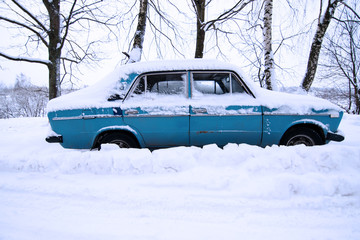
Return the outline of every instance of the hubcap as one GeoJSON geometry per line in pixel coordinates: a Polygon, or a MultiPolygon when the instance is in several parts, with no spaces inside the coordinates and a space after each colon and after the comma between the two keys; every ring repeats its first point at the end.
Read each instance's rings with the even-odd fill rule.
{"type": "Polygon", "coordinates": [[[306,135],[297,135],[293,137],[287,142],[287,146],[291,146],[304,144],[306,146],[313,146],[315,145],[315,141],[314,143],[313,139],[306,135]]]}
{"type": "Polygon", "coordinates": [[[112,143],[117,145],[121,148],[130,148],[130,146],[126,141],[120,140],[114,140],[109,143],[112,143]]]}

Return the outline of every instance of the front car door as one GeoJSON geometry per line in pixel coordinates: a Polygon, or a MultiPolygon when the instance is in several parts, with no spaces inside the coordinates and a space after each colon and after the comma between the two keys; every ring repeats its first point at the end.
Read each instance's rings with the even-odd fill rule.
{"type": "Polygon", "coordinates": [[[165,73],[152,73],[141,75],[135,82],[121,107],[123,112],[124,122],[141,134],[145,143],[146,147],[152,148],[178,146],[180,145],[189,146],[189,116],[187,72],[167,72],[165,73]]]}
{"type": "Polygon", "coordinates": [[[262,135],[262,111],[261,107],[257,105],[256,100],[252,95],[239,77],[234,72],[220,71],[193,71],[191,74],[191,93],[190,116],[190,144],[200,146],[207,144],[215,143],[220,146],[224,146],[228,143],[237,143],[260,144],[262,135]]]}

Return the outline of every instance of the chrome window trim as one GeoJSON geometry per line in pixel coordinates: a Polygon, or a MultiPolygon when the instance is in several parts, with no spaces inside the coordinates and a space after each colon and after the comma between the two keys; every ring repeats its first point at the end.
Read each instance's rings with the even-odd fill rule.
{"type": "Polygon", "coordinates": [[[309,116],[313,116],[330,117],[331,119],[331,114],[298,114],[294,113],[296,114],[279,113],[265,113],[262,115],[267,116],[307,116],[305,117],[309,116]]]}
{"type": "Polygon", "coordinates": [[[214,117],[231,116],[260,116],[262,115],[261,113],[255,114],[257,113],[253,113],[245,114],[247,113],[241,114],[209,114],[203,113],[205,114],[199,113],[194,113],[190,115],[192,116],[190,117],[197,117],[195,116],[202,117],[214,117]]]}
{"type": "Polygon", "coordinates": [[[172,115],[168,115],[158,114],[160,115],[152,114],[140,114],[136,115],[124,115],[124,117],[129,117],[133,118],[135,117],[139,118],[152,117],[167,117],[171,118],[176,117],[188,117],[191,115],[189,114],[172,115]]]}
{"type": "Polygon", "coordinates": [[[122,115],[86,115],[82,116],[66,117],[56,117],[52,118],[53,121],[74,120],[84,120],[100,118],[111,118],[132,117],[180,117],[189,116],[194,117],[199,116],[197,117],[214,116],[218,117],[221,116],[257,116],[261,115],[268,116],[312,116],[331,117],[331,115],[329,114],[275,114],[277,113],[272,114],[252,113],[246,114],[248,113],[240,114],[211,114],[203,113],[205,114],[197,113],[188,113],[190,114],[171,115],[167,115],[159,114],[161,115],[151,114],[135,114],[120,116],[122,115]]]}
{"type": "Polygon", "coordinates": [[[66,117],[55,117],[51,119],[54,121],[71,120],[83,120],[101,118],[120,118],[123,116],[119,115],[80,115],[82,116],[66,117]]]}

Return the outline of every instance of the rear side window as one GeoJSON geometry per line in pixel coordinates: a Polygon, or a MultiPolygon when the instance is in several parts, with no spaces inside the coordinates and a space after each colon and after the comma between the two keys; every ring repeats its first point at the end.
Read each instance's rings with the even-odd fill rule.
{"type": "Polygon", "coordinates": [[[146,76],[147,80],[147,91],[154,93],[170,95],[171,94],[183,94],[185,89],[185,87],[184,80],[182,74],[161,74],[159,75],[150,75],[146,76]]]}
{"type": "Polygon", "coordinates": [[[201,94],[205,94],[220,95],[230,93],[244,93],[245,89],[244,88],[235,74],[227,72],[206,72],[196,73],[196,72],[192,74],[193,82],[193,95],[201,94]]]}
{"type": "Polygon", "coordinates": [[[229,93],[230,91],[230,83],[229,74],[223,73],[194,73],[193,76],[193,82],[194,90],[201,93],[206,94],[222,94],[229,93]]]}
{"type": "Polygon", "coordinates": [[[136,82],[130,95],[132,97],[136,97],[150,95],[165,95],[163,96],[170,95],[185,95],[185,87],[186,73],[161,73],[157,74],[150,74],[141,76],[136,82]]]}

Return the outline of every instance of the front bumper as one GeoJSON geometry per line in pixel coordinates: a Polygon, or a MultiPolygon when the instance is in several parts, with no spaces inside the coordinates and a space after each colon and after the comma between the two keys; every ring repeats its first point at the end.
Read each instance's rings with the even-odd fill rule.
{"type": "Polygon", "coordinates": [[[326,140],[331,141],[329,140],[334,141],[340,142],[344,140],[345,138],[342,134],[329,132],[327,134],[326,140]]]}
{"type": "Polygon", "coordinates": [[[61,136],[47,136],[45,140],[49,143],[62,143],[63,141],[63,137],[61,136]]]}

